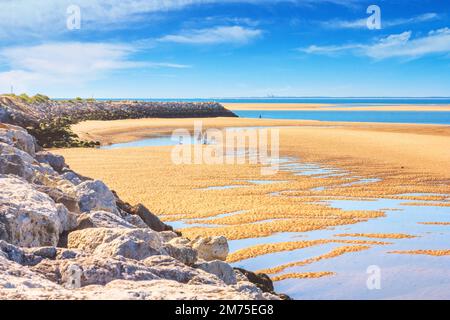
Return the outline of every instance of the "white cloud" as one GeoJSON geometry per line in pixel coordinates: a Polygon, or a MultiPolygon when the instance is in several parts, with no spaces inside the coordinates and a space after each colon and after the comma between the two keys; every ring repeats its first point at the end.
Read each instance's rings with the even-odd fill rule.
{"type": "Polygon", "coordinates": [[[414,59],[433,54],[446,54],[450,53],[450,28],[437,29],[439,30],[430,31],[427,35],[416,38],[412,38],[412,31],[407,31],[400,34],[395,34],[382,38],[371,44],[352,44],[340,45],[322,46],[312,45],[306,48],[300,48],[299,51],[304,53],[313,54],[335,55],[345,53],[349,53],[366,56],[378,60],[390,58],[399,58],[414,59]]]}
{"type": "MultiPolygon", "coordinates": [[[[439,19],[441,17],[436,13],[426,13],[420,15],[409,18],[404,18],[394,19],[390,20],[382,19],[382,28],[386,28],[404,25],[425,22],[439,19]]],[[[349,20],[341,20],[337,19],[323,22],[319,23],[324,27],[334,29],[362,29],[367,28],[367,18],[361,18],[363,19],[349,20]]]]}
{"type": "Polygon", "coordinates": [[[70,5],[78,5],[81,10],[81,29],[95,30],[115,28],[124,26],[129,27],[131,23],[148,21],[148,14],[157,13],[160,17],[163,12],[183,9],[191,6],[221,3],[250,3],[255,5],[266,4],[275,4],[281,2],[289,2],[311,6],[323,3],[332,3],[345,6],[354,4],[359,0],[38,0],[0,0],[0,38],[12,39],[18,36],[26,36],[37,38],[52,36],[68,32],[66,27],[67,9],[70,5]]]}
{"type": "Polygon", "coordinates": [[[66,42],[68,43],[51,43],[34,46],[11,47],[0,50],[0,62],[8,67],[8,71],[0,72],[0,91],[5,91],[12,84],[17,90],[24,91],[41,86],[62,85],[82,85],[102,77],[114,71],[126,69],[141,68],[187,68],[187,65],[163,62],[134,61],[132,56],[137,50],[132,45],[99,43],[66,42]]]}
{"type": "Polygon", "coordinates": [[[166,35],[158,40],[162,42],[170,42],[186,44],[209,44],[232,43],[243,44],[261,36],[262,35],[262,31],[258,29],[253,29],[240,26],[218,26],[213,28],[189,30],[181,32],[180,34],[170,35],[166,35]]]}

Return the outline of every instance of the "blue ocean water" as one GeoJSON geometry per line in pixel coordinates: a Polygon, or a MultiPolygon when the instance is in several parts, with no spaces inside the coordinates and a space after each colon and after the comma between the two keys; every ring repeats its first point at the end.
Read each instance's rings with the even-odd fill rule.
{"type": "Polygon", "coordinates": [[[450,125],[450,112],[444,111],[435,112],[423,111],[300,111],[281,111],[251,110],[244,111],[234,111],[239,117],[248,118],[259,118],[260,116],[264,119],[297,119],[308,120],[331,121],[366,122],[397,123],[430,124],[435,124],[450,125]]]}
{"type": "Polygon", "coordinates": [[[145,101],[155,101],[178,102],[182,101],[191,102],[214,101],[222,103],[304,103],[317,103],[336,104],[348,106],[370,105],[374,104],[379,105],[406,104],[415,104],[419,105],[423,104],[427,105],[442,104],[450,104],[450,97],[435,97],[413,98],[408,97],[388,98],[367,97],[365,98],[343,98],[321,97],[307,97],[293,98],[288,97],[284,98],[146,98],[112,99],[98,99],[103,101],[107,100],[118,101],[122,100],[145,101]]]}
{"type": "MultiPolygon", "coordinates": [[[[369,122],[396,123],[435,124],[450,125],[450,112],[446,111],[433,112],[431,111],[335,111],[325,111],[279,110],[248,110],[244,111],[234,111],[239,117],[252,118],[279,119],[294,119],[328,121],[369,122]]],[[[102,101],[113,100],[111,101],[131,100],[135,101],[196,102],[215,101],[221,103],[271,103],[275,105],[282,103],[306,103],[331,104],[337,107],[379,106],[388,105],[450,105],[450,97],[432,97],[414,98],[408,97],[386,98],[373,97],[355,98],[310,97],[296,98],[287,97],[283,98],[275,98],[167,98],[97,99],[102,101]]]]}

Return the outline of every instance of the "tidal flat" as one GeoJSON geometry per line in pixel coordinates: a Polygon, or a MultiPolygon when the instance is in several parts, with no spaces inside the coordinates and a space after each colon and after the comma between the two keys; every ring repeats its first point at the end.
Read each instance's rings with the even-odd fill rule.
{"type": "MultiPolygon", "coordinates": [[[[105,181],[124,199],[132,203],[142,202],[165,221],[171,223],[187,237],[223,235],[229,239],[231,252],[227,260],[236,266],[267,273],[275,282],[276,289],[297,298],[423,298],[450,298],[450,147],[450,127],[435,125],[358,123],[228,118],[203,119],[204,128],[249,127],[268,126],[280,129],[280,156],[282,160],[277,174],[261,177],[261,164],[187,164],[175,165],[170,158],[173,145],[142,146],[105,149],[63,149],[54,152],[64,155],[68,164],[82,174],[105,181]],[[366,283],[368,268],[374,265],[381,269],[381,290],[369,290],[366,283]]],[[[139,119],[141,120],[93,121],[78,124],[74,128],[76,132],[107,144],[128,142],[168,133],[177,128],[192,129],[195,119],[139,119]]]]}

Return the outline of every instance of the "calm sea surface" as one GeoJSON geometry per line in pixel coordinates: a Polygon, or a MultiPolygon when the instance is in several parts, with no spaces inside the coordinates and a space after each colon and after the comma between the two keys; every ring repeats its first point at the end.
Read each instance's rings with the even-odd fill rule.
{"type": "Polygon", "coordinates": [[[309,120],[332,121],[365,122],[400,123],[433,124],[450,125],[450,112],[444,111],[435,112],[423,111],[299,111],[283,111],[248,110],[244,111],[234,111],[239,117],[248,118],[279,119],[296,119],[309,120]]]}

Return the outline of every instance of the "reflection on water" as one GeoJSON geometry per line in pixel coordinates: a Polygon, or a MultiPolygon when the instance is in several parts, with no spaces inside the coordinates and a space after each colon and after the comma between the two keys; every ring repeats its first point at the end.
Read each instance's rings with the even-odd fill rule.
{"type": "MultiPolygon", "coordinates": [[[[302,266],[296,266],[287,268],[277,274],[332,271],[336,275],[318,279],[288,279],[275,282],[275,289],[279,292],[284,292],[297,299],[368,299],[429,298],[450,299],[450,257],[446,256],[437,257],[421,255],[401,255],[388,252],[398,250],[431,250],[448,249],[450,241],[450,227],[446,225],[424,225],[423,222],[450,222],[450,207],[437,206],[437,201],[421,200],[429,206],[415,206],[417,200],[385,199],[370,198],[363,200],[325,200],[318,196],[319,203],[346,211],[362,210],[367,211],[384,211],[386,216],[348,225],[344,225],[306,232],[283,232],[264,237],[228,241],[231,252],[261,244],[326,239],[339,241],[360,240],[377,241],[390,243],[385,245],[370,245],[370,249],[364,251],[347,253],[330,259],[324,259],[302,266]],[[366,285],[368,275],[367,268],[372,265],[380,266],[382,275],[382,290],[369,290],[366,285]],[[370,238],[370,234],[407,234],[415,238],[390,239],[370,238]],[[341,238],[336,234],[352,234],[341,238]],[[367,237],[353,235],[367,234],[367,237]]],[[[283,264],[302,261],[329,253],[334,248],[352,245],[348,243],[333,242],[295,250],[267,254],[236,262],[233,266],[242,267],[253,271],[279,266],[283,264]]],[[[353,176],[345,171],[312,163],[301,163],[298,159],[290,157],[279,158],[280,170],[289,172],[296,175],[319,177],[344,176],[343,179],[358,180],[331,186],[321,186],[311,189],[315,191],[323,191],[329,188],[342,187],[351,187],[356,185],[376,183],[382,180],[373,177],[367,178],[353,176]]],[[[213,219],[243,214],[248,211],[238,211],[218,215],[207,218],[186,220],[168,223],[177,229],[196,227],[219,227],[204,222],[213,219]]],[[[290,181],[264,180],[241,180],[251,185],[212,186],[201,190],[221,190],[242,187],[250,188],[255,185],[278,183],[286,183],[290,181]]],[[[417,193],[392,195],[392,197],[422,197],[449,196],[444,195],[417,193]]],[[[254,222],[253,224],[262,224],[275,221],[275,219],[267,219],[254,222]]],[[[279,196],[283,191],[269,193],[273,196],[279,196]]]]}
{"type": "MultiPolygon", "coordinates": [[[[418,200],[391,199],[325,200],[317,195],[318,203],[347,211],[384,211],[386,216],[348,225],[344,225],[306,232],[283,232],[264,237],[229,241],[230,252],[261,244],[327,239],[339,241],[352,240],[376,240],[390,243],[385,245],[370,245],[370,249],[364,251],[347,253],[330,259],[323,259],[307,265],[290,267],[276,274],[332,271],[335,275],[317,279],[288,279],[275,282],[275,289],[279,292],[284,292],[297,299],[384,299],[407,298],[429,298],[450,299],[450,256],[437,257],[421,255],[401,255],[388,252],[398,250],[430,250],[449,249],[450,237],[450,225],[426,225],[422,222],[450,222],[450,208],[437,205],[437,201],[421,200],[426,206],[417,206],[413,204],[418,200]],[[367,268],[372,265],[380,266],[382,277],[382,290],[369,290],[366,285],[368,275],[367,268]],[[415,238],[391,239],[370,238],[370,234],[410,234],[415,238]],[[337,234],[368,234],[367,237],[352,236],[338,237],[337,234]]],[[[314,191],[324,191],[330,188],[345,187],[376,183],[382,180],[375,177],[357,177],[346,171],[313,163],[303,163],[292,157],[283,157],[278,159],[279,169],[300,176],[309,176],[313,178],[341,177],[352,181],[330,186],[319,186],[310,190],[314,191]]],[[[347,243],[333,242],[295,250],[267,254],[236,262],[232,265],[255,271],[278,266],[283,264],[302,261],[326,254],[335,248],[351,245],[347,243]]],[[[199,227],[212,228],[224,225],[208,224],[209,220],[244,214],[249,211],[243,210],[216,215],[206,218],[192,218],[168,223],[176,229],[199,227]]],[[[262,180],[236,180],[236,184],[221,186],[211,186],[200,189],[205,192],[213,190],[224,190],[236,188],[250,188],[265,184],[288,183],[288,180],[262,180]]],[[[170,137],[163,136],[131,143],[126,146],[150,146],[169,145],[170,137]]],[[[444,195],[420,193],[391,195],[393,197],[449,197],[444,195]]],[[[276,219],[264,219],[252,224],[272,223],[276,219]]],[[[269,193],[273,196],[286,195],[283,191],[269,193]]],[[[110,147],[125,147],[115,145],[110,147]]]]}
{"type": "MultiPolygon", "coordinates": [[[[348,211],[355,210],[385,210],[387,216],[351,225],[339,226],[332,228],[301,233],[281,233],[266,238],[231,241],[231,248],[235,250],[260,243],[326,239],[345,240],[375,240],[388,242],[393,244],[372,247],[366,251],[345,254],[331,259],[324,259],[309,265],[287,268],[278,274],[286,273],[331,271],[337,274],[323,279],[291,279],[275,282],[276,291],[289,293],[293,298],[304,299],[357,299],[420,298],[450,298],[450,256],[436,257],[420,255],[402,255],[387,253],[394,250],[428,249],[433,250],[448,249],[450,234],[450,226],[438,225],[424,225],[420,223],[433,221],[450,222],[450,208],[434,206],[411,206],[403,205],[414,201],[386,199],[374,199],[370,201],[350,200],[332,200],[326,202],[330,206],[348,211]],[[382,274],[382,290],[367,290],[367,268],[371,265],[380,266],[382,274]],[[336,237],[336,234],[365,234],[381,233],[406,233],[417,237],[409,239],[383,239],[356,237],[336,237]]],[[[257,270],[276,266],[287,263],[301,261],[327,253],[332,249],[347,244],[331,243],[293,251],[273,253],[237,262],[235,266],[257,270]]]]}

